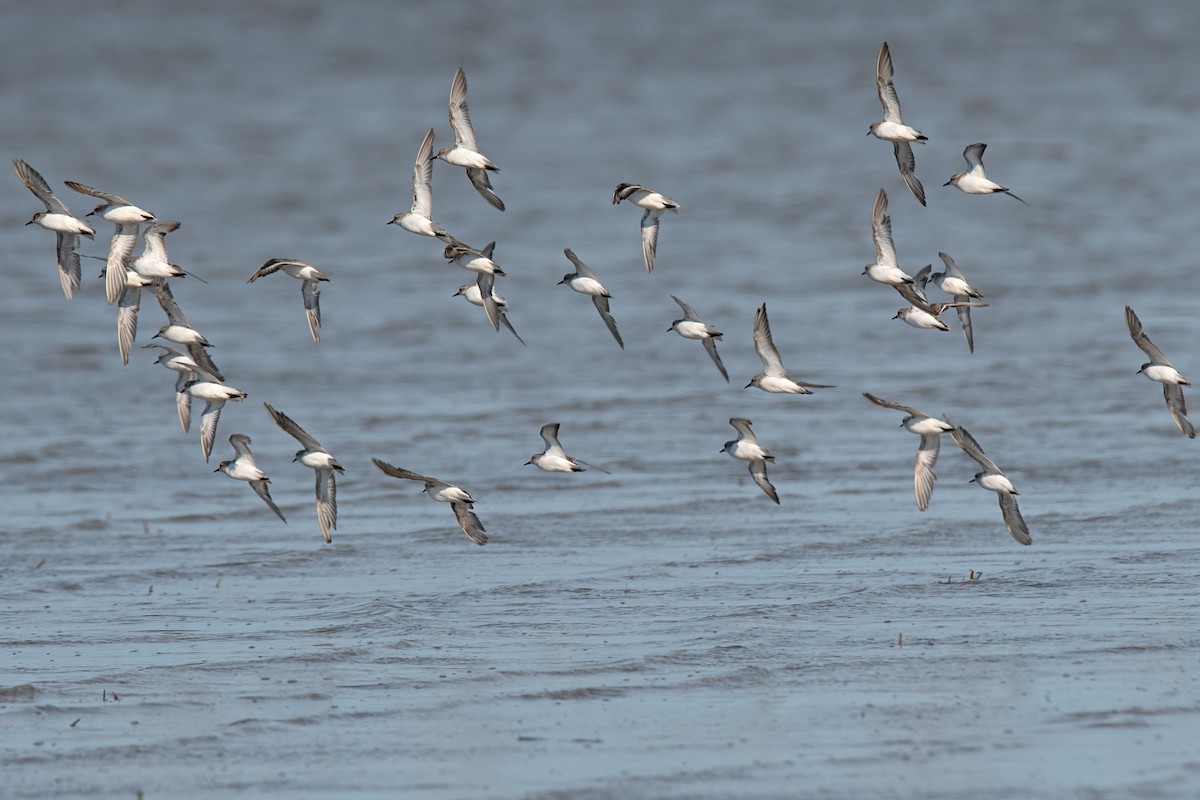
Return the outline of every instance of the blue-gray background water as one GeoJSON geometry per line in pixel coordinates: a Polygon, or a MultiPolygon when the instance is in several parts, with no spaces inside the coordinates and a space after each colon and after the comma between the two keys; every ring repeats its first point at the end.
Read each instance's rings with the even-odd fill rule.
{"type": "MultiPolygon", "coordinates": [[[[175,295],[246,402],[226,406],[210,463],[175,418],[172,375],[141,349],[122,367],[96,261],[84,260],[84,287],[67,303],[55,275],[52,233],[24,223],[41,205],[11,174],[0,193],[4,275],[0,469],[0,747],[5,797],[554,798],[1193,797],[1200,793],[1200,715],[1196,444],[1179,435],[1123,324],[1128,303],[1183,374],[1199,375],[1195,230],[1200,184],[1190,150],[1200,99],[1189,73],[1200,12],[1193,4],[880,2],[861,3],[12,3],[0,10],[3,151],[38,168],[80,216],[94,202],[61,186],[69,178],[119,194],[183,226],[167,240],[171,258],[208,282],[175,281],[175,295]],[[466,69],[479,147],[503,168],[492,180],[509,210],[490,209],[456,167],[434,163],[434,216],[463,241],[495,248],[519,343],[452,292],[472,276],[442,260],[440,244],[384,224],[409,204],[412,157],[429,126],[448,145],[447,94],[455,67],[466,69]],[[890,318],[904,301],[859,273],[873,257],[869,209],[880,186],[888,190],[901,265],[911,272],[949,252],[992,305],[976,312],[976,353],[958,332],[917,331],[890,318]],[[913,438],[865,390],[964,424],[1016,482],[1035,545],[1022,549],[1005,531],[994,496],[967,483],[977,467],[945,440],[932,507],[919,513],[912,497],[913,438]],[[930,206],[922,209],[901,184],[889,145],[864,134],[881,113],[873,85],[876,51],[889,41],[906,120],[931,137],[915,154],[930,206]],[[298,446],[263,413],[264,400],[293,416],[344,463],[334,544],[322,544],[313,509],[312,472],[290,460],[298,446]],[[465,485],[493,541],[479,549],[458,532],[449,508],[376,471],[372,456],[465,485]],[[753,310],[764,301],[787,369],[835,389],[784,397],[740,388],[760,368],[751,341],[753,310]],[[280,274],[246,286],[256,267],[273,256],[307,259],[327,272],[322,343],[309,340],[296,282],[280,274]],[[637,208],[609,203],[620,181],[651,185],[683,206],[663,219],[655,272],[642,267],[637,208]],[[213,473],[235,431],[248,434],[289,522],[282,525],[246,486],[213,473]],[[743,415],[774,454],[775,507],[720,448],[743,415]],[[588,300],[555,283],[570,270],[564,246],[591,265],[608,288],[627,349],[616,347],[588,300]],[[941,188],[970,142],[988,142],[987,171],[1030,204],[941,188]],[[724,332],[725,384],[698,344],[669,333],[676,294],[724,332]],[[524,465],[554,420],[568,451],[613,473],[549,474],[524,465]]],[[[150,296],[142,300],[140,344],[163,323],[150,296]]],[[[81,250],[104,254],[108,223],[81,250]]]]}

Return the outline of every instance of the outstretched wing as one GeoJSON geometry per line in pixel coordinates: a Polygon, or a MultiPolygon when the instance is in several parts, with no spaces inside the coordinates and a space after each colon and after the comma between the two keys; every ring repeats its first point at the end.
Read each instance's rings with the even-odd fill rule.
{"type": "Polygon", "coordinates": [[[751,428],[752,422],[744,418],[732,418],[728,421],[735,429],[741,438],[757,444],[757,439],[751,428]]]}
{"type": "Polygon", "coordinates": [[[121,292],[117,318],[119,350],[123,364],[128,364],[128,355],[136,336],[137,324],[137,316],[140,308],[141,288],[136,286],[128,286],[121,292]]]}
{"type": "MultiPolygon", "coordinates": [[[[181,390],[177,387],[176,395],[177,411],[182,428],[185,433],[190,431],[191,411],[191,395],[188,391],[181,390]]],[[[180,378],[181,380],[185,377],[181,372],[180,378]]],[[[194,378],[196,373],[190,373],[194,378]]]]}
{"type": "MultiPolygon", "coordinates": [[[[955,308],[960,324],[969,347],[969,351],[973,353],[974,349],[973,340],[973,326],[970,314],[970,307],[961,305],[955,308]]],[[[960,296],[955,298],[965,300],[967,296],[960,296]]]]}
{"type": "Polygon", "coordinates": [[[381,471],[390,476],[396,478],[424,482],[445,483],[439,479],[413,472],[409,470],[397,467],[381,460],[377,458],[371,460],[381,471]]]}
{"type": "Polygon", "coordinates": [[[68,208],[60,199],[55,196],[50,186],[41,174],[21,159],[14,159],[13,164],[17,175],[24,184],[45,206],[49,212],[70,215],[68,208]]]}
{"type": "Polygon", "coordinates": [[[309,329],[314,342],[319,344],[320,340],[321,313],[319,305],[320,283],[315,280],[305,280],[302,284],[302,295],[309,329]]]}
{"type": "Polygon", "coordinates": [[[282,412],[276,411],[269,403],[263,403],[268,413],[278,426],[287,433],[297,439],[306,449],[319,450],[324,449],[317,440],[306,432],[293,420],[282,412]]]}
{"type": "Polygon", "coordinates": [[[1128,330],[1134,342],[1154,363],[1172,366],[1163,353],[1149,338],[1144,332],[1142,325],[1138,317],[1131,307],[1125,306],[1125,316],[1128,330]]]}
{"type": "Polygon", "coordinates": [[[915,460],[914,469],[914,488],[918,509],[922,511],[926,510],[930,501],[936,479],[933,469],[936,463],[940,449],[940,434],[922,436],[915,460]]]}
{"type": "Polygon", "coordinates": [[[56,237],[56,245],[57,261],[60,277],[60,284],[68,300],[72,299],[74,291],[80,287],[81,281],[81,274],[80,257],[77,251],[79,240],[79,235],[59,232],[56,237]]]}
{"type": "Polygon", "coordinates": [[[481,196],[495,208],[500,211],[505,211],[505,204],[495,191],[491,184],[487,169],[472,167],[466,167],[466,173],[472,185],[481,196]]]}
{"type": "Polygon", "coordinates": [[[910,191],[922,206],[926,206],[926,198],[923,186],[915,174],[915,157],[910,143],[906,141],[893,141],[894,154],[901,176],[910,191]]]}
{"type": "Polygon", "coordinates": [[[592,299],[595,306],[605,324],[612,335],[621,348],[624,349],[623,342],[614,319],[609,312],[609,298],[595,294],[592,299]]]}
{"type": "Polygon", "coordinates": [[[120,298],[126,287],[126,278],[127,264],[132,254],[138,236],[138,224],[117,224],[111,242],[105,270],[106,299],[110,305],[120,298]]]}
{"type": "Polygon", "coordinates": [[[580,260],[570,248],[566,248],[564,251],[565,256],[571,261],[577,272],[582,275],[598,281],[596,274],[592,271],[590,267],[580,260]]]}
{"type": "Polygon", "coordinates": [[[686,320],[700,322],[702,321],[695,309],[678,298],[677,296],[671,295],[672,299],[680,306],[684,313],[686,320]]]}
{"type": "Polygon", "coordinates": [[[939,252],[938,254],[945,264],[947,273],[965,282],[965,275],[959,267],[954,259],[945,252],[939,252]]]}
{"type": "Polygon", "coordinates": [[[481,546],[489,541],[484,528],[478,517],[467,503],[459,502],[451,502],[452,507],[459,525],[465,535],[474,543],[481,546]]]}
{"type": "Polygon", "coordinates": [[[546,448],[544,453],[548,455],[557,455],[565,458],[565,452],[558,440],[558,435],[560,423],[548,423],[541,428],[539,434],[543,440],[546,448]]]}
{"type": "Polygon", "coordinates": [[[251,275],[247,282],[252,283],[258,279],[274,273],[280,269],[285,265],[294,262],[290,259],[276,258],[271,258],[251,275]]]}
{"type": "Polygon", "coordinates": [[[189,343],[187,347],[189,354],[198,367],[205,373],[214,378],[219,382],[223,382],[225,379],[223,375],[219,370],[205,348],[200,343],[189,343]]]}
{"type": "Polygon", "coordinates": [[[251,487],[255,492],[282,521],[286,523],[286,519],[281,511],[270,496],[267,480],[256,480],[249,482],[251,487]]]}
{"type": "Polygon", "coordinates": [[[887,212],[888,206],[888,199],[885,191],[882,187],[878,193],[872,209],[872,231],[876,252],[876,264],[898,266],[893,239],[891,220],[887,212]]]}
{"type": "Polygon", "coordinates": [[[702,340],[703,345],[706,350],[726,381],[729,382],[729,375],[717,351],[714,338],[709,337],[702,340]]]}
{"type": "MultiPolygon", "coordinates": [[[[940,312],[934,310],[934,307],[927,302],[927,299],[922,290],[916,288],[916,277],[913,284],[904,283],[891,285],[911,305],[927,313],[937,316],[940,312]]],[[[923,270],[927,271],[928,267],[923,270]]]]}
{"type": "Polygon", "coordinates": [[[987,456],[979,445],[966,429],[961,427],[956,427],[951,432],[952,437],[964,452],[987,471],[1003,474],[1003,472],[994,461],[987,456]]]}
{"type": "Polygon", "coordinates": [[[191,327],[181,308],[173,296],[173,292],[165,280],[157,284],[154,289],[157,298],[168,320],[169,324],[184,327],[191,327]]]}
{"type": "Polygon", "coordinates": [[[904,405],[878,397],[868,392],[864,392],[863,395],[866,399],[879,406],[901,411],[913,416],[924,417],[928,416],[916,408],[904,405]]]}
{"type": "Polygon", "coordinates": [[[500,311],[494,292],[494,285],[495,277],[494,273],[482,272],[477,274],[476,285],[479,291],[481,302],[489,321],[495,330],[499,331],[500,311]]]}
{"type": "Polygon", "coordinates": [[[253,456],[249,446],[252,443],[250,437],[244,434],[236,433],[229,436],[229,442],[235,451],[237,459],[248,459],[250,463],[254,463],[253,456]]]}
{"type": "Polygon", "coordinates": [[[649,190],[637,184],[621,183],[614,189],[612,196],[612,204],[618,204],[623,200],[625,200],[640,192],[648,192],[649,190]]]}
{"type": "Polygon", "coordinates": [[[467,93],[467,83],[464,70],[460,67],[456,72],[452,82],[449,100],[449,122],[455,134],[456,146],[477,152],[477,146],[472,124],[469,117],[468,108],[465,98],[467,93]]]}
{"type": "Polygon", "coordinates": [[[522,345],[527,346],[522,337],[518,334],[508,318],[506,313],[499,310],[498,315],[499,319],[522,345]]]}
{"type": "Polygon", "coordinates": [[[332,468],[319,468],[315,472],[316,512],[323,538],[328,545],[332,540],[330,529],[336,529],[336,488],[335,475],[332,468]]]}
{"type": "Polygon", "coordinates": [[[894,68],[887,42],[883,42],[877,58],[877,86],[879,98],[884,110],[884,120],[888,122],[901,123],[901,107],[893,83],[894,68]]]}
{"type": "Polygon", "coordinates": [[[964,150],[963,156],[969,168],[969,174],[976,175],[983,175],[984,171],[982,160],[983,155],[987,145],[984,143],[975,143],[967,146],[964,150]]]}
{"type": "Polygon", "coordinates": [[[1002,492],[997,494],[1004,521],[1010,533],[1017,542],[1023,545],[1031,545],[1032,541],[1028,528],[1020,512],[1016,498],[1011,494],[1002,492]]]}
{"type": "Polygon", "coordinates": [[[412,182],[413,199],[411,208],[411,212],[427,218],[431,218],[432,210],[432,190],[431,186],[432,170],[432,146],[435,134],[434,129],[430,127],[419,148],[415,161],[412,182]]]}
{"type": "Polygon", "coordinates": [[[216,432],[222,410],[225,404],[224,400],[208,400],[201,417],[201,444],[205,461],[207,463],[215,440],[216,432]]]}
{"type": "Polygon", "coordinates": [[[75,181],[65,180],[65,185],[77,192],[106,200],[113,204],[122,205],[132,205],[128,201],[121,197],[114,194],[103,192],[94,188],[75,181]]]}
{"type": "Polygon", "coordinates": [[[179,221],[159,221],[149,225],[143,233],[143,240],[145,248],[145,254],[169,264],[169,260],[165,244],[165,236],[179,228],[181,224],[179,221]]]}
{"type": "Polygon", "coordinates": [[[781,377],[786,375],[779,353],[774,343],[769,324],[765,303],[756,311],[754,323],[753,338],[756,351],[762,363],[766,376],[781,377]]]}
{"type": "Polygon", "coordinates": [[[766,461],[764,460],[757,460],[749,462],[749,472],[755,482],[776,504],[780,504],[779,496],[775,488],[768,479],[766,461]]]}
{"type": "Polygon", "coordinates": [[[644,261],[648,272],[652,272],[654,264],[661,212],[657,210],[647,209],[641,220],[641,237],[644,261]]]}
{"type": "Polygon", "coordinates": [[[1168,408],[1177,427],[1189,438],[1195,438],[1195,430],[1187,415],[1187,407],[1182,388],[1179,384],[1163,384],[1164,397],[1168,408]]]}

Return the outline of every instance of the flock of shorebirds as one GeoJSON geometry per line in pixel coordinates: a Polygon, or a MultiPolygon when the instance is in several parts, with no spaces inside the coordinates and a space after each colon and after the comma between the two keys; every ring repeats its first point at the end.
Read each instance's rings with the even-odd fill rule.
{"type": "MultiPolygon", "coordinates": [[[[212,344],[189,323],[169,289],[169,280],[191,274],[170,262],[164,238],[181,224],[162,220],[120,197],[71,180],[65,182],[71,190],[103,200],[87,217],[98,217],[116,225],[103,271],[107,302],[118,306],[118,352],[126,365],[135,339],[142,289],[153,291],[167,318],[154,337],[170,344],[145,344],[160,351],[157,363],[176,373],[176,408],[184,432],[189,431],[192,399],[204,400],[200,429],[202,454],[208,462],[224,403],[244,400],[247,394],[229,385],[206,349],[212,344]],[[140,235],[143,250],[133,255],[140,235]]],[[[495,279],[506,274],[493,259],[495,241],[480,249],[463,243],[432,218],[432,161],[463,167],[473,187],[494,209],[506,209],[489,176],[500,169],[479,150],[466,103],[467,81],[460,67],[450,84],[449,117],[456,144],[433,152],[435,132],[431,127],[419,146],[413,168],[411,208],[389,221],[408,232],[440,240],[446,260],[476,275],[455,293],[483,310],[496,332],[502,324],[524,345],[507,316],[507,302],[495,290],[495,279]]],[[[907,303],[894,317],[918,329],[950,330],[940,315],[954,307],[970,352],[975,350],[970,310],[987,306],[950,255],[939,253],[946,270],[931,274],[932,264],[910,276],[900,268],[894,246],[886,192],[881,187],[873,205],[871,222],[876,258],[862,273],[897,290],[907,303]],[[952,300],[930,303],[924,291],[932,283],[952,300]]],[[[981,468],[971,481],[996,494],[1006,527],[1017,543],[1031,545],[1030,533],[1017,505],[1017,488],[965,428],[908,406],[863,392],[868,402],[905,413],[902,426],[920,438],[914,465],[914,490],[918,509],[925,511],[931,501],[942,434],[948,434],[981,468]]],[[[17,176],[46,207],[28,222],[55,232],[58,270],[63,292],[69,300],[81,284],[79,237],[93,238],[96,232],[86,220],[74,217],[43,177],[23,160],[13,160],[17,176]]],[[[902,121],[890,49],[885,41],[877,57],[877,91],[885,116],[870,125],[869,134],[891,143],[902,180],[923,207],[926,203],[924,188],[917,177],[912,142],[924,143],[928,137],[902,121]]],[[[336,474],[345,471],[337,459],[290,417],[264,402],[272,421],[303,445],[293,459],[315,471],[316,517],[325,542],[331,542],[337,519],[336,474]]],[[[1146,335],[1136,314],[1126,307],[1126,322],[1132,339],[1150,359],[1138,372],[1162,385],[1167,406],[1179,430],[1194,439],[1181,386],[1190,385],[1146,335]]],[[[765,303],[754,313],[753,342],[764,369],[745,385],[770,393],[807,394],[833,386],[798,380],[788,374],[773,340],[765,303]]],[[[387,476],[423,483],[429,498],[450,504],[462,532],[480,546],[489,541],[469,493],[455,484],[374,459],[373,463],[387,476]]],[[[612,204],[628,201],[643,210],[640,226],[643,261],[648,272],[653,271],[661,217],[680,208],[671,198],[638,184],[620,183],[612,193],[612,204]]],[[[249,283],[279,271],[300,281],[308,328],[315,344],[321,341],[320,289],[330,279],[314,266],[298,259],[272,258],[250,276],[249,283]]],[[[750,419],[729,419],[738,437],[724,444],[723,451],[748,464],[749,474],[766,495],[777,504],[781,501],[766,472],[773,455],[757,441],[750,419]]],[[[216,471],[247,483],[281,520],[287,520],[268,492],[270,479],[256,464],[247,435],[236,433],[228,437],[236,457],[220,463],[216,471]]],[[[610,295],[596,275],[571,249],[563,250],[574,269],[558,283],[589,297],[618,346],[625,346],[609,306],[610,295]]],[[[685,339],[699,340],[727,383],[731,379],[715,347],[723,334],[683,300],[671,295],[684,314],[669,328],[685,339]]],[[[982,160],[985,143],[968,144],[963,154],[969,170],[952,175],[945,184],[972,195],[1001,193],[1026,202],[986,176],[982,160]]],[[[527,462],[549,472],[605,471],[567,454],[558,439],[559,423],[548,423],[539,431],[546,447],[527,462]]]]}

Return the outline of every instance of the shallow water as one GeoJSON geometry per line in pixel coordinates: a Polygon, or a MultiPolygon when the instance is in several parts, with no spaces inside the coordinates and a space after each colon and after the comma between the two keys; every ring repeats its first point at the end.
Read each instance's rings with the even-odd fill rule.
{"type": "MultiPolygon", "coordinates": [[[[211,464],[174,416],[171,376],[141,349],[122,367],[96,263],[84,260],[85,288],[68,304],[54,274],[52,236],[24,223],[39,204],[13,177],[0,197],[5,278],[1,466],[7,512],[0,530],[0,753],[8,797],[39,797],[674,797],[1191,797],[1200,789],[1200,697],[1194,444],[1178,434],[1123,325],[1126,303],[1185,374],[1195,371],[1193,210],[1200,196],[1179,146],[1200,105],[1177,69],[1191,56],[1194,7],[1012,3],[985,11],[948,3],[751,6],[416,4],[402,12],[366,5],[133,3],[0,9],[7,32],[1,100],[8,149],[59,186],[66,177],[118,193],[184,225],[167,239],[172,259],[209,282],[176,281],[174,293],[247,403],[225,407],[211,464]],[[430,125],[447,144],[446,95],[456,66],[469,76],[471,115],[508,211],[494,212],[455,170],[434,165],[435,219],[473,245],[494,240],[521,345],[452,293],[470,276],[442,260],[439,245],[383,224],[408,204],[412,155],[430,125]],[[902,299],[858,274],[871,257],[870,206],[880,185],[888,190],[901,265],[912,270],[948,251],[993,304],[975,313],[976,353],[959,334],[916,331],[891,319],[902,299]],[[946,441],[931,509],[917,512],[910,483],[915,440],[865,390],[963,423],[1017,483],[1035,546],[1021,549],[1006,533],[994,498],[968,483],[976,466],[946,441]],[[916,156],[931,206],[922,210],[900,182],[889,147],[864,133],[880,113],[873,86],[875,52],[888,39],[906,119],[931,136],[916,156]],[[323,546],[312,509],[312,473],[289,460],[297,447],[260,409],[265,400],[295,418],[345,464],[334,545],[323,546]],[[374,470],[372,457],[459,481],[472,492],[492,543],[478,549],[457,532],[450,510],[374,470]],[[805,379],[839,386],[804,398],[740,389],[759,368],[750,337],[754,308],[766,301],[785,365],[805,379]],[[258,265],[273,256],[304,258],[327,271],[322,344],[309,340],[296,283],[279,275],[245,286],[258,265]],[[608,201],[618,181],[642,181],[683,206],[663,221],[655,273],[641,266],[637,210],[608,201]],[[732,416],[747,416],[775,457],[776,508],[721,450],[732,416]],[[246,487],[213,473],[234,431],[248,434],[289,522],[281,525],[246,487]],[[587,299],[555,284],[570,268],[561,248],[570,247],[605,281],[627,348],[617,348],[587,299]],[[941,188],[969,142],[988,141],[987,170],[1031,204],[941,188]],[[725,332],[726,386],[698,343],[669,334],[676,294],[725,332]],[[555,476],[525,466],[547,421],[560,421],[567,452],[612,471],[555,476]]],[[[139,344],[161,324],[155,302],[144,300],[139,344]]],[[[80,215],[91,201],[63,189],[61,196],[80,215]]],[[[104,252],[106,225],[83,251],[104,252]]]]}

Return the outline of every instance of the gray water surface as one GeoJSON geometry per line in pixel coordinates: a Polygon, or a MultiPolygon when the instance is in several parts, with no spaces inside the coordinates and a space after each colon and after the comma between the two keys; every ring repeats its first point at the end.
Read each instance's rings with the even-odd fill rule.
{"type": "MultiPolygon", "coordinates": [[[[1200,13],[1192,4],[929,3],[904,4],[460,3],[67,3],[5,7],[0,101],[7,156],[26,159],[57,188],[68,178],[117,193],[183,226],[167,240],[172,259],[204,279],[175,281],[173,291],[229,379],[250,398],[225,408],[210,464],[175,418],[171,375],[141,349],[122,367],[96,261],[84,260],[84,286],[69,304],[57,286],[51,233],[24,223],[40,206],[13,175],[0,193],[4,275],[0,469],[0,752],[6,797],[823,798],[1195,797],[1200,791],[1200,621],[1195,444],[1178,434],[1123,325],[1127,303],[1183,374],[1198,374],[1194,222],[1200,191],[1186,147],[1200,104],[1186,74],[1200,13]],[[456,168],[434,164],[434,218],[477,247],[493,240],[520,343],[452,293],[471,276],[441,259],[441,244],[384,224],[409,205],[412,156],[430,125],[447,145],[446,97],[455,67],[466,69],[479,147],[503,168],[492,180],[509,210],[493,211],[456,168]],[[900,264],[911,272],[948,251],[992,305],[975,313],[976,353],[958,332],[916,331],[891,318],[902,298],[858,273],[873,258],[869,209],[880,186],[889,193],[900,264]],[[864,390],[964,424],[1015,481],[1035,545],[1023,549],[1006,533],[995,498],[967,482],[978,468],[946,439],[930,510],[917,512],[911,490],[915,439],[864,390]],[[879,114],[873,64],[886,38],[906,119],[931,137],[915,154],[929,208],[906,193],[888,145],[864,134],[879,114]],[[315,522],[311,471],[290,461],[297,445],[263,413],[264,400],[292,416],[341,460],[338,531],[326,547],[315,522]],[[460,535],[449,508],[376,471],[372,457],[462,483],[493,540],[480,549],[460,535]],[[779,397],[741,388],[760,368],[750,339],[754,309],[764,302],[787,369],[833,390],[779,397]],[[682,205],[662,221],[655,272],[642,267],[637,209],[609,202],[621,181],[648,184],[682,205]],[[309,340],[297,283],[281,275],[245,284],[269,257],[299,257],[324,269],[322,344],[309,340]],[[775,507],[721,449],[734,415],[753,419],[783,503],[775,507]],[[282,525],[246,486],[213,473],[235,431],[247,434],[289,523],[282,525]],[[618,349],[587,299],[554,284],[571,269],[562,248],[571,247],[607,285],[627,349],[618,349]],[[1030,203],[941,188],[973,141],[986,141],[988,172],[1030,203]],[[669,333],[676,294],[722,330],[727,386],[698,344],[669,333]],[[523,466],[553,420],[569,453],[612,471],[559,475],[523,466]]],[[[139,344],[163,323],[151,296],[144,298],[139,344]]],[[[111,232],[105,223],[81,251],[103,255],[111,232]]],[[[81,216],[93,202],[63,187],[60,196],[81,216]]]]}

